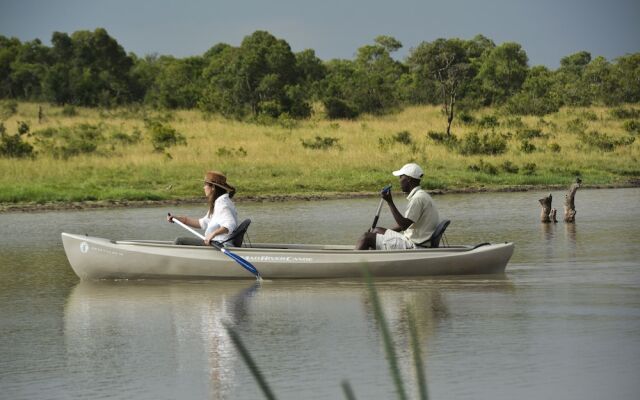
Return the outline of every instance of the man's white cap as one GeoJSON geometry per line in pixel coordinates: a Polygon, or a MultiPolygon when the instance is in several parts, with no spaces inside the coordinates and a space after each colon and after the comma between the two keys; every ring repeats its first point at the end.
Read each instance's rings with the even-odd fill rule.
{"type": "Polygon", "coordinates": [[[399,176],[404,175],[420,180],[424,174],[422,168],[418,165],[414,163],[409,163],[404,165],[401,169],[393,172],[393,176],[399,176]]]}

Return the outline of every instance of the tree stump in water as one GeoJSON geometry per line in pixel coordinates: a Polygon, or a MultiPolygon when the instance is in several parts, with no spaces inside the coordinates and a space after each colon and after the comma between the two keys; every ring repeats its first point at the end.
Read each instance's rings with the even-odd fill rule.
{"type": "Polygon", "coordinates": [[[548,196],[538,200],[542,207],[541,214],[540,218],[542,223],[557,222],[556,217],[556,209],[551,208],[552,202],[552,195],[551,192],[548,196]]]}
{"type": "Polygon", "coordinates": [[[572,223],[575,222],[575,217],[576,213],[575,206],[575,202],[574,200],[576,192],[580,186],[581,182],[581,178],[577,178],[575,183],[570,186],[569,192],[565,195],[564,212],[564,222],[572,223]]]}

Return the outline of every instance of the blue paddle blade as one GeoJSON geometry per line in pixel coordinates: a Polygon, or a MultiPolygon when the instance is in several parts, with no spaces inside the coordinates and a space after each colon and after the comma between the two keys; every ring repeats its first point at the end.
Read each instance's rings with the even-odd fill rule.
{"type": "Polygon", "coordinates": [[[259,277],[260,275],[257,269],[249,262],[243,258],[233,253],[226,249],[222,248],[220,250],[225,254],[234,260],[244,268],[256,276],[259,277]]]}

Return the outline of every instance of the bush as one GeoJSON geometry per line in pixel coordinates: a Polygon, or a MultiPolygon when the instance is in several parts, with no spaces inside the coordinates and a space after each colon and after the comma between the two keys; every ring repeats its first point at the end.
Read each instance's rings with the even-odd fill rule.
{"type": "Polygon", "coordinates": [[[301,139],[302,146],[305,148],[314,149],[320,149],[325,150],[334,147],[334,146],[340,148],[338,144],[339,139],[332,137],[323,137],[317,136],[312,140],[305,140],[301,139]]]}
{"type": "Polygon", "coordinates": [[[139,143],[142,138],[141,132],[136,128],[132,134],[128,134],[124,132],[119,131],[115,131],[111,133],[110,138],[110,142],[125,145],[129,145],[139,143]]]}
{"type": "Polygon", "coordinates": [[[508,173],[517,174],[519,170],[519,168],[514,164],[510,161],[506,160],[508,161],[503,162],[501,166],[501,167],[504,171],[508,173]]]}
{"type": "Polygon", "coordinates": [[[522,121],[520,117],[515,117],[513,118],[509,118],[505,121],[505,125],[509,128],[513,128],[520,129],[525,128],[525,124],[522,121]]]}
{"type": "Polygon", "coordinates": [[[617,107],[609,111],[613,118],[619,119],[623,119],[640,118],[640,109],[630,108],[617,107]]]}
{"type": "Polygon", "coordinates": [[[633,120],[629,120],[624,122],[623,126],[626,131],[630,133],[634,133],[636,134],[640,133],[640,120],[634,119],[633,120]]]}
{"type": "Polygon", "coordinates": [[[456,147],[458,143],[458,140],[456,136],[452,134],[447,135],[446,133],[442,132],[429,131],[427,135],[430,139],[439,144],[444,144],[447,148],[452,149],[456,147]]]}
{"type": "Polygon", "coordinates": [[[493,165],[491,163],[485,162],[484,162],[481,158],[479,162],[480,163],[476,164],[469,165],[468,169],[474,172],[480,172],[485,173],[491,175],[495,175],[498,173],[498,169],[493,165]]]}
{"type": "Polygon", "coordinates": [[[458,114],[458,118],[463,124],[468,125],[474,124],[476,120],[475,119],[472,115],[465,111],[462,112],[458,114]]]}
{"type": "Polygon", "coordinates": [[[358,116],[358,112],[356,108],[347,104],[346,102],[340,99],[333,97],[331,97],[324,100],[323,103],[328,119],[352,119],[358,116]]]}
{"type": "Polygon", "coordinates": [[[78,114],[76,108],[72,105],[65,105],[62,109],[61,113],[63,116],[70,117],[76,116],[78,114]]]}
{"type": "Polygon", "coordinates": [[[186,145],[186,138],[180,133],[173,128],[157,120],[149,120],[149,119],[144,122],[149,133],[154,150],[155,152],[162,152],[167,147],[178,145],[186,145]]]}
{"type": "Polygon", "coordinates": [[[599,149],[607,152],[612,151],[616,148],[614,147],[630,145],[635,141],[635,137],[628,136],[628,137],[617,139],[613,138],[608,135],[601,133],[597,131],[592,131],[585,134],[580,134],[581,141],[590,147],[599,149]]]}
{"type": "Polygon", "coordinates": [[[580,113],[580,118],[582,118],[588,121],[597,121],[598,119],[598,117],[596,113],[592,111],[584,111],[580,113]]]}
{"type": "Polygon", "coordinates": [[[478,126],[482,128],[494,128],[499,126],[499,120],[496,116],[490,115],[488,116],[483,116],[478,123],[478,126]]]}
{"type": "Polygon", "coordinates": [[[522,171],[524,175],[534,175],[537,169],[537,165],[534,163],[525,163],[522,168],[522,171]]]}
{"type": "Polygon", "coordinates": [[[4,120],[9,118],[17,113],[18,105],[17,101],[13,100],[8,100],[4,101],[0,101],[0,120],[4,120]]]}
{"type": "Polygon", "coordinates": [[[521,129],[516,132],[516,137],[521,140],[527,140],[537,138],[542,138],[547,136],[539,129],[521,129]]]}
{"type": "Polygon", "coordinates": [[[18,133],[11,135],[7,134],[4,124],[0,123],[0,156],[8,158],[25,158],[34,156],[33,147],[30,143],[23,141],[22,136],[28,133],[28,125],[24,124],[24,126],[18,128],[18,133]],[[26,130],[23,129],[26,125],[26,130]]]}
{"type": "Polygon", "coordinates": [[[36,142],[41,150],[46,153],[51,155],[55,158],[67,159],[74,156],[96,152],[98,144],[104,140],[103,132],[104,128],[102,125],[80,124],[71,127],[49,128],[39,131],[33,132],[36,137],[36,142]]]}
{"type": "Polygon", "coordinates": [[[470,132],[460,141],[457,147],[459,153],[465,155],[483,154],[490,155],[494,155],[506,152],[507,144],[505,136],[494,132],[481,134],[480,136],[477,132],[470,132]]]}
{"type": "Polygon", "coordinates": [[[583,122],[579,117],[568,122],[566,127],[567,131],[574,133],[579,134],[583,133],[587,128],[587,124],[583,122]]]}
{"type": "Polygon", "coordinates": [[[560,102],[557,100],[549,96],[541,98],[525,92],[520,92],[511,97],[507,102],[505,106],[505,109],[508,113],[518,115],[530,115],[541,116],[557,112],[560,107],[560,102]]]}
{"type": "Polygon", "coordinates": [[[216,154],[219,156],[224,157],[245,157],[247,156],[247,152],[243,147],[239,147],[237,150],[232,148],[221,147],[216,150],[216,154]]]}
{"type": "Polygon", "coordinates": [[[522,141],[520,148],[521,151],[525,153],[531,153],[535,151],[536,149],[535,145],[527,140],[526,139],[522,141]]]}
{"type": "Polygon", "coordinates": [[[559,144],[555,143],[550,143],[549,146],[548,145],[550,151],[554,153],[558,153],[561,151],[561,147],[559,144]]]}

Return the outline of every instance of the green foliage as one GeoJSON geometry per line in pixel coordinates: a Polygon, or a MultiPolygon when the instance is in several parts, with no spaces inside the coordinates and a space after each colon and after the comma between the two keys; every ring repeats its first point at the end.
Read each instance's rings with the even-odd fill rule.
{"type": "Polygon", "coordinates": [[[522,128],[524,129],[519,129],[516,134],[516,137],[521,140],[525,140],[539,138],[543,138],[548,136],[541,131],[543,130],[532,128],[522,128]]]}
{"type": "Polygon", "coordinates": [[[522,173],[525,175],[531,175],[535,174],[537,169],[537,165],[534,163],[525,163],[522,167],[522,173]]]}
{"type": "Polygon", "coordinates": [[[75,106],[67,104],[68,105],[63,106],[61,113],[62,115],[68,117],[72,117],[77,115],[77,111],[75,106]]]}
{"type": "Polygon", "coordinates": [[[550,143],[548,147],[550,151],[554,153],[558,153],[561,151],[561,147],[559,144],[555,143],[550,143]]]}
{"type": "Polygon", "coordinates": [[[308,103],[309,93],[309,83],[298,68],[296,57],[285,40],[277,39],[266,31],[256,31],[252,35],[245,37],[239,49],[227,46],[210,55],[208,64],[204,69],[203,74],[205,89],[199,103],[200,107],[206,111],[218,112],[226,116],[238,118],[263,114],[276,118],[282,113],[286,112],[293,117],[309,117],[311,109],[308,103]]]}
{"type": "Polygon", "coordinates": [[[5,120],[17,113],[18,104],[17,101],[13,100],[3,100],[5,101],[0,101],[0,120],[5,120]]]}
{"type": "Polygon", "coordinates": [[[587,133],[581,133],[579,136],[582,142],[590,147],[598,149],[604,151],[608,152],[613,151],[616,147],[621,146],[626,146],[631,144],[635,141],[635,137],[629,136],[622,138],[617,139],[612,137],[608,135],[594,130],[587,133]]]}
{"type": "Polygon", "coordinates": [[[29,127],[25,123],[19,124],[18,131],[15,135],[10,135],[6,133],[6,129],[3,123],[0,123],[0,157],[11,158],[26,158],[34,156],[33,146],[23,140],[22,136],[26,135],[29,131],[29,127]]]}
{"type": "Polygon", "coordinates": [[[528,72],[528,58],[525,52],[518,43],[508,42],[492,49],[484,55],[476,79],[478,80],[485,98],[485,104],[501,104],[508,100],[511,96],[519,91],[524,82],[528,72]]]}
{"type": "Polygon", "coordinates": [[[476,121],[474,116],[469,113],[465,111],[463,111],[458,114],[458,118],[463,124],[467,125],[471,125],[475,123],[476,121]]]}
{"type": "Polygon", "coordinates": [[[328,119],[351,119],[357,117],[358,111],[352,106],[348,105],[345,101],[335,97],[329,97],[322,100],[328,119]]]}
{"type": "Polygon", "coordinates": [[[168,147],[176,145],[186,145],[187,143],[186,138],[180,133],[170,126],[156,119],[147,119],[145,122],[145,126],[150,136],[151,142],[155,152],[162,152],[168,147]]]}
{"type": "Polygon", "coordinates": [[[379,147],[382,149],[397,143],[409,146],[413,144],[413,140],[410,132],[406,131],[402,131],[387,137],[379,138],[379,147]]]}
{"type": "Polygon", "coordinates": [[[611,116],[616,119],[625,119],[640,118],[640,109],[633,108],[629,107],[630,108],[621,107],[617,107],[610,110],[611,116]]]}
{"type": "Polygon", "coordinates": [[[561,105],[561,102],[553,89],[555,80],[554,74],[545,67],[541,66],[537,66],[530,70],[524,82],[520,91],[516,93],[508,99],[505,105],[505,110],[511,114],[524,115],[535,115],[540,116],[550,114],[558,111],[561,105]]]}
{"type": "Polygon", "coordinates": [[[323,137],[317,136],[312,140],[307,140],[301,139],[302,146],[305,148],[317,150],[326,150],[335,147],[340,148],[339,143],[339,138],[329,137],[323,137]]]}
{"type": "Polygon", "coordinates": [[[577,119],[570,120],[567,124],[566,128],[568,132],[579,134],[583,133],[587,128],[587,124],[583,122],[580,118],[575,118],[577,119]]]}
{"type": "Polygon", "coordinates": [[[516,174],[519,172],[519,168],[514,164],[511,161],[507,160],[508,161],[504,161],[501,165],[501,169],[506,172],[512,174],[516,174]]]}
{"type": "Polygon", "coordinates": [[[486,115],[481,118],[478,122],[478,126],[481,128],[494,128],[499,126],[500,124],[498,117],[493,115],[486,115]]]}
{"type": "Polygon", "coordinates": [[[454,149],[459,145],[458,139],[455,135],[442,132],[429,131],[427,135],[430,139],[439,144],[443,144],[450,149],[454,149]]]}
{"type": "Polygon", "coordinates": [[[221,157],[245,157],[247,156],[247,152],[243,147],[239,147],[238,149],[223,147],[221,147],[216,150],[216,155],[217,155],[221,157]]]}
{"type": "Polygon", "coordinates": [[[497,175],[498,173],[498,169],[492,164],[481,159],[480,159],[478,163],[479,164],[473,164],[469,165],[468,169],[471,171],[476,172],[480,172],[485,173],[491,175],[497,175]]]}
{"type": "Polygon", "coordinates": [[[528,140],[524,139],[521,143],[520,150],[524,153],[531,153],[535,151],[536,150],[536,146],[528,140]]]}
{"type": "Polygon", "coordinates": [[[526,126],[520,117],[515,117],[511,118],[507,118],[505,122],[505,126],[509,128],[524,129],[526,126]]]}
{"type": "Polygon", "coordinates": [[[71,127],[49,128],[42,130],[33,133],[36,138],[36,143],[40,151],[45,154],[48,154],[58,159],[67,159],[74,156],[93,153],[98,149],[98,145],[104,141],[104,126],[101,125],[87,124],[82,123],[71,127]]]}
{"type": "Polygon", "coordinates": [[[462,140],[458,143],[457,150],[460,154],[467,155],[483,154],[488,155],[495,155],[504,153],[506,151],[507,145],[506,137],[502,134],[491,132],[480,134],[476,132],[470,132],[464,136],[462,140]]]}
{"type": "Polygon", "coordinates": [[[623,126],[626,131],[630,133],[640,134],[640,120],[636,119],[624,121],[623,126]]]}
{"type": "Polygon", "coordinates": [[[110,141],[115,144],[130,145],[138,143],[142,140],[142,135],[140,131],[136,128],[131,134],[117,130],[112,132],[110,136],[110,141]]]}

